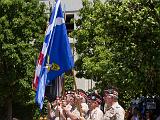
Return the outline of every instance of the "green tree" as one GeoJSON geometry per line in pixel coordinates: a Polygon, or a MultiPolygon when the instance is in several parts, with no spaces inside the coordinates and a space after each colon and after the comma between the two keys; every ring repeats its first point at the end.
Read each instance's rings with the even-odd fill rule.
{"type": "Polygon", "coordinates": [[[80,19],[76,20],[77,28],[72,34],[77,40],[76,47],[77,52],[79,56],[78,60],[76,62],[77,77],[83,77],[93,79],[96,83],[96,89],[99,89],[101,91],[107,86],[113,85],[118,87],[120,91],[120,100],[124,103],[134,97],[142,95],[147,96],[158,95],[160,92],[159,88],[160,84],[159,77],[160,79],[160,61],[159,63],[160,55],[160,48],[159,44],[160,30],[160,1],[152,0],[134,0],[112,1],[108,1],[104,3],[100,2],[100,0],[94,0],[92,3],[87,0],[83,0],[83,7],[79,12],[80,19]]]}
{"type": "MultiPolygon", "coordinates": [[[[41,45],[39,45],[44,37],[44,32],[46,28],[46,23],[47,17],[45,13],[45,6],[41,4],[40,5],[38,0],[1,0],[0,3],[0,45],[0,82],[0,97],[1,105],[0,103],[1,112],[1,118],[5,117],[6,119],[11,120],[12,118],[12,103],[23,105],[24,106],[29,105],[34,102],[34,92],[31,86],[33,77],[33,73],[35,64],[35,57],[37,54],[41,45]]],[[[13,114],[17,112],[13,111],[13,114]]],[[[32,111],[32,107],[30,110],[32,111]]],[[[24,114],[25,113],[19,113],[24,114]]]]}
{"type": "Polygon", "coordinates": [[[75,86],[74,85],[74,77],[71,75],[65,75],[64,78],[65,81],[64,85],[65,83],[64,87],[65,91],[72,90],[73,90],[75,86]]]}

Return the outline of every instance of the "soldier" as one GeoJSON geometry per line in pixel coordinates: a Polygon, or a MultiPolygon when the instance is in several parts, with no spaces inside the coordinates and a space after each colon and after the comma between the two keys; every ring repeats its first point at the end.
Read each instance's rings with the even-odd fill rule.
{"type": "Polygon", "coordinates": [[[53,103],[48,103],[50,102],[47,103],[48,115],[48,120],[64,120],[65,118],[64,114],[63,116],[62,106],[62,102],[61,99],[60,101],[58,97],[53,103]]]}
{"type": "Polygon", "coordinates": [[[80,114],[76,107],[75,98],[75,92],[71,91],[68,91],[67,94],[67,103],[68,103],[66,107],[63,107],[63,111],[65,116],[66,116],[67,120],[75,120],[79,119],[80,115],[80,114]]]}
{"type": "Polygon", "coordinates": [[[100,105],[102,101],[101,102],[101,97],[97,94],[95,93],[93,93],[88,96],[89,108],[89,114],[87,120],[103,120],[103,113],[99,107],[99,105],[100,105]]]}
{"type": "Polygon", "coordinates": [[[71,106],[69,110],[68,108],[68,104],[67,106],[63,108],[64,114],[66,114],[67,118],[67,120],[80,120],[84,117],[83,116],[85,116],[86,111],[88,111],[88,107],[86,103],[85,102],[85,97],[84,99],[85,92],[81,90],[82,91],[77,91],[79,92],[77,93],[81,95],[77,95],[76,93],[72,94],[73,95],[69,97],[70,99],[69,98],[70,102],[69,105],[71,106]],[[82,113],[82,116],[81,115],[80,113],[82,113]]]}
{"type": "Polygon", "coordinates": [[[72,91],[67,91],[66,94],[66,98],[65,96],[63,100],[62,100],[57,97],[57,98],[54,102],[50,103],[48,102],[47,106],[48,114],[48,120],[66,120],[66,115],[63,111],[63,108],[65,108],[69,111],[71,111],[72,108],[73,110],[74,100],[74,92],[72,91]]]}
{"type": "Polygon", "coordinates": [[[107,109],[106,107],[104,115],[104,120],[124,120],[125,112],[123,108],[119,105],[118,100],[118,93],[116,89],[114,88],[110,89],[104,90],[104,100],[107,105],[107,109]]]}
{"type": "Polygon", "coordinates": [[[75,100],[74,93],[75,95],[74,91],[67,91],[66,93],[66,97],[67,105],[66,106],[68,110],[71,110],[73,105],[74,105],[75,100]]]}
{"type": "Polygon", "coordinates": [[[77,100],[77,102],[79,102],[81,107],[82,117],[86,117],[89,109],[87,103],[86,104],[87,99],[87,95],[86,92],[81,89],[78,89],[78,96],[76,96],[77,100]]]}

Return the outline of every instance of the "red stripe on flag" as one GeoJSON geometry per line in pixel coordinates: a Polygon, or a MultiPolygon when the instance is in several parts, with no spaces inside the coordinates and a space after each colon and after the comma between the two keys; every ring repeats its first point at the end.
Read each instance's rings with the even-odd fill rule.
{"type": "Polygon", "coordinates": [[[41,52],[40,52],[38,60],[38,64],[42,65],[44,54],[41,52]]]}
{"type": "Polygon", "coordinates": [[[37,76],[36,75],[32,84],[33,89],[36,90],[38,86],[38,78],[40,77],[37,76]]]}

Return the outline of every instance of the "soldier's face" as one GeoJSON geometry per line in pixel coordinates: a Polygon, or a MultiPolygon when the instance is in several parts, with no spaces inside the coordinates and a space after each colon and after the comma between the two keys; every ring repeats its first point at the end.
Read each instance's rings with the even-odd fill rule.
{"type": "Polygon", "coordinates": [[[89,108],[91,109],[93,109],[98,106],[97,105],[96,101],[90,100],[89,103],[89,108]]]}
{"type": "Polygon", "coordinates": [[[106,102],[109,106],[112,102],[113,100],[113,97],[109,95],[105,95],[104,98],[105,104],[106,102]]]}
{"type": "Polygon", "coordinates": [[[74,102],[74,98],[75,97],[71,96],[69,98],[69,102],[72,106],[73,105],[75,101],[74,102]]]}
{"type": "Polygon", "coordinates": [[[69,103],[70,101],[70,96],[68,95],[66,95],[66,102],[69,103]]]}

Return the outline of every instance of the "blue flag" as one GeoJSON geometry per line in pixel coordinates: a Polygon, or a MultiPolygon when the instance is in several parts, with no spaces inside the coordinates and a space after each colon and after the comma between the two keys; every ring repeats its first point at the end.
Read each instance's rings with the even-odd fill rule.
{"type": "Polygon", "coordinates": [[[45,88],[51,81],[55,79],[62,74],[67,71],[72,69],[74,66],[74,62],[73,57],[70,46],[67,34],[67,32],[64,19],[62,10],[60,2],[60,0],[57,0],[51,15],[49,25],[46,33],[45,40],[43,44],[43,47],[38,60],[35,75],[36,84],[38,80],[38,84],[36,92],[36,104],[37,102],[40,106],[40,109],[42,109],[43,105],[44,98],[45,88]]]}

